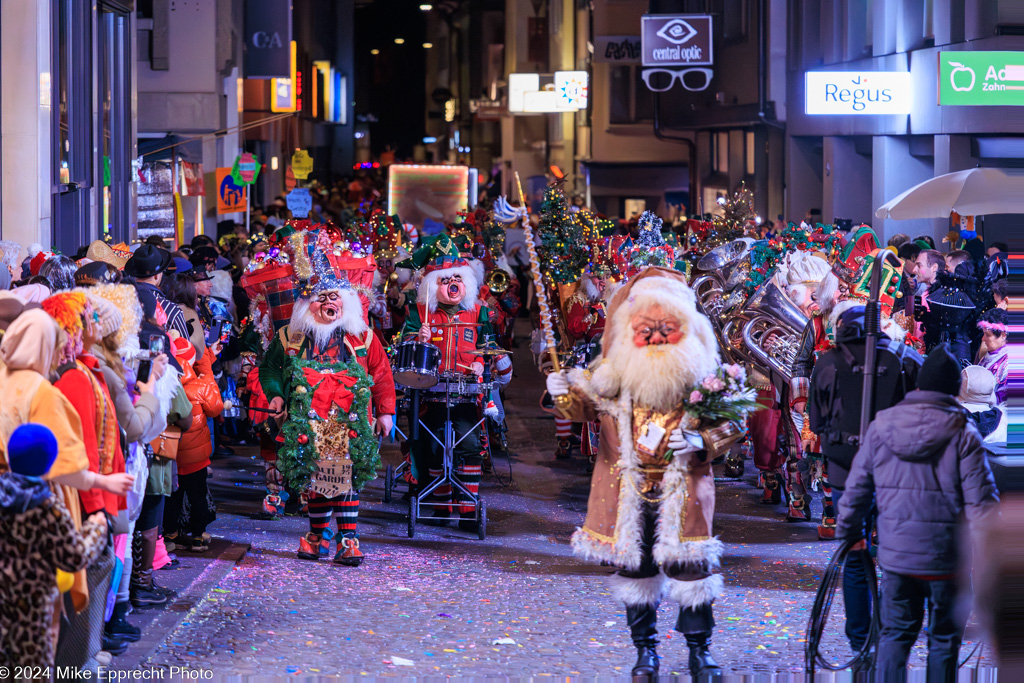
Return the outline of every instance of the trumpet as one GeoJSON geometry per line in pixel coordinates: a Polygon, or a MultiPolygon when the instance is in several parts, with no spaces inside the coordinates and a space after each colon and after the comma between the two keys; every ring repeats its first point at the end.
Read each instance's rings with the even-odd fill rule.
{"type": "Polygon", "coordinates": [[[510,277],[507,272],[499,268],[496,268],[488,273],[485,280],[485,284],[492,293],[497,294],[502,294],[507,290],[510,284],[510,277]]]}

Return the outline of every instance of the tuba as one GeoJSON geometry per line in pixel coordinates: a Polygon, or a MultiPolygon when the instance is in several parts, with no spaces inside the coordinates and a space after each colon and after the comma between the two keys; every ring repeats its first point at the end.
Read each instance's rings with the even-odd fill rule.
{"type": "Polygon", "coordinates": [[[502,294],[508,289],[510,282],[510,277],[506,271],[500,268],[496,268],[488,273],[485,279],[485,284],[492,293],[497,294],[502,294]]]}
{"type": "Polygon", "coordinates": [[[730,290],[743,281],[749,272],[750,254],[754,240],[750,238],[740,238],[715,248],[700,258],[696,265],[697,270],[715,273],[722,284],[723,289],[730,290]]]}
{"type": "Polygon", "coordinates": [[[792,366],[799,348],[800,338],[808,321],[804,315],[777,284],[774,271],[758,288],[745,304],[739,314],[746,321],[742,323],[741,336],[744,348],[757,365],[769,369],[784,378],[787,384],[792,377],[792,366]]]}

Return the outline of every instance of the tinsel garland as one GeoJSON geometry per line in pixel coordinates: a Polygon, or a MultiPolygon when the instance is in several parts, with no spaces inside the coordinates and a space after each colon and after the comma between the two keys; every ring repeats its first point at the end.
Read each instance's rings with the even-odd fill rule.
{"type": "Polygon", "coordinates": [[[747,280],[742,284],[750,295],[763,283],[769,274],[787,253],[798,250],[803,251],[822,251],[830,261],[834,259],[842,248],[842,236],[835,231],[835,227],[818,224],[816,239],[810,240],[812,232],[790,223],[780,234],[770,239],[759,240],[753,244],[750,254],[750,270],[747,280]]]}
{"type": "Polygon", "coordinates": [[[277,466],[288,485],[297,491],[309,487],[311,478],[316,471],[319,457],[315,447],[315,433],[311,423],[331,419],[348,424],[357,434],[349,439],[349,454],[352,464],[352,488],[359,491],[366,484],[376,478],[380,460],[377,441],[367,418],[373,382],[354,357],[342,367],[338,363],[309,361],[293,358],[289,358],[291,382],[288,410],[289,416],[281,431],[284,441],[278,454],[277,466]],[[315,387],[310,386],[303,371],[306,367],[321,372],[325,370],[338,371],[342,368],[358,382],[350,388],[354,395],[353,402],[346,414],[340,414],[332,418],[317,415],[311,408],[315,387]],[[356,419],[348,419],[354,415],[356,419]]]}

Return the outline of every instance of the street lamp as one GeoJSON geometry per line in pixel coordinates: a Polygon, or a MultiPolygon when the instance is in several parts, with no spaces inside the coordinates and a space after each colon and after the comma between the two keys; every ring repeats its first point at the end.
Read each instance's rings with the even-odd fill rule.
{"type": "Polygon", "coordinates": [[[400,45],[404,44],[405,41],[404,38],[395,38],[394,41],[395,44],[400,45]]]}
{"type": "Polygon", "coordinates": [[[431,49],[434,45],[430,42],[426,42],[421,45],[425,49],[431,49]]]}
{"type": "Polygon", "coordinates": [[[380,54],[380,50],[375,48],[373,49],[371,49],[370,54],[375,56],[380,54]]]}
{"type": "Polygon", "coordinates": [[[419,9],[423,11],[429,11],[433,9],[433,5],[425,3],[419,5],[419,9]]]}

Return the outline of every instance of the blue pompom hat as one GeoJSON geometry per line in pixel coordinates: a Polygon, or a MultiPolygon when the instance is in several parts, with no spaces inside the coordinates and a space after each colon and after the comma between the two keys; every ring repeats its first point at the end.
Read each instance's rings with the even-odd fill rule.
{"type": "Polygon", "coordinates": [[[7,445],[6,458],[12,472],[26,476],[43,477],[48,473],[57,456],[58,448],[57,440],[50,429],[40,424],[32,423],[27,423],[18,427],[11,435],[7,445]]]}

